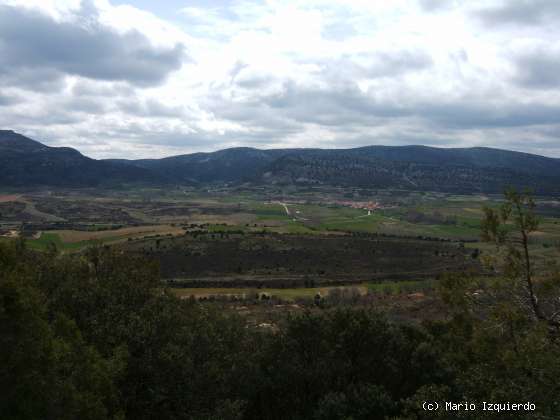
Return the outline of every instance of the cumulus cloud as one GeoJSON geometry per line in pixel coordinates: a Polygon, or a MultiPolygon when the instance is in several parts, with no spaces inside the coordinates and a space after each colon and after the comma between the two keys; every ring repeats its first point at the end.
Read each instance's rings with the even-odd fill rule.
{"type": "Polygon", "coordinates": [[[131,97],[118,102],[118,107],[124,112],[132,115],[149,118],[154,117],[181,117],[185,115],[184,110],[179,106],[169,106],[153,98],[143,99],[136,97],[131,97]]]}
{"type": "Polygon", "coordinates": [[[427,52],[419,50],[398,50],[396,51],[378,51],[374,53],[364,53],[349,55],[344,55],[340,57],[331,59],[325,59],[317,63],[318,65],[318,73],[326,79],[330,84],[337,83],[350,83],[362,80],[384,78],[394,79],[405,74],[410,73],[419,72],[427,69],[433,65],[432,59],[427,52]]]}
{"type": "Polygon", "coordinates": [[[419,3],[422,9],[431,12],[452,7],[455,3],[455,1],[451,0],[419,0],[419,3]]]}
{"type": "Polygon", "coordinates": [[[39,11],[14,6],[0,5],[0,73],[12,84],[21,84],[25,87],[32,85],[32,80],[27,75],[32,74],[41,76],[34,79],[40,84],[55,82],[65,75],[74,75],[99,80],[126,81],[134,85],[147,86],[161,84],[169,74],[181,67],[185,53],[184,45],[177,44],[172,48],[162,48],[153,46],[147,37],[138,31],[128,31],[122,34],[113,29],[102,24],[96,18],[95,10],[90,2],[84,2],[81,7],[74,15],[72,20],[59,21],[39,11]]]}
{"type": "MultiPolygon", "coordinates": [[[[551,21],[555,22],[560,15],[560,2],[553,0],[505,0],[496,5],[492,5],[486,8],[478,10],[476,13],[481,20],[489,25],[504,24],[533,25],[551,21]]],[[[425,1],[435,1],[433,0],[422,0],[425,1]]]]}
{"type": "Polygon", "coordinates": [[[517,67],[516,81],[522,85],[531,88],[545,89],[560,88],[560,49],[556,50],[548,50],[544,48],[540,48],[529,52],[519,54],[515,59],[515,63],[517,67]]]}
{"type": "Polygon", "coordinates": [[[94,157],[154,157],[235,146],[276,147],[349,147],[373,144],[425,144],[445,147],[492,146],[560,156],[560,29],[552,24],[560,14],[560,3],[555,0],[493,0],[482,2],[459,0],[395,0],[390,2],[327,0],[235,0],[194,0],[187,2],[148,2],[132,0],[42,1],[0,0],[0,127],[16,129],[53,145],[73,146],[94,157]]]}
{"type": "Polygon", "coordinates": [[[226,102],[226,98],[216,98],[214,104],[209,105],[216,114],[223,118],[241,121],[245,124],[271,124],[275,121],[282,121],[285,126],[297,123],[339,127],[360,125],[365,128],[383,125],[389,122],[412,120],[421,121],[433,128],[471,130],[496,127],[521,127],[548,124],[560,124],[560,104],[548,105],[537,102],[521,103],[492,103],[485,96],[453,99],[440,98],[438,101],[401,96],[396,97],[391,100],[376,96],[374,91],[363,91],[355,84],[332,86],[325,88],[315,88],[297,85],[293,82],[286,82],[279,92],[250,100],[226,102]]]}
{"type": "Polygon", "coordinates": [[[5,106],[14,105],[20,102],[21,102],[21,98],[15,96],[3,94],[0,91],[0,107],[5,106]]]}

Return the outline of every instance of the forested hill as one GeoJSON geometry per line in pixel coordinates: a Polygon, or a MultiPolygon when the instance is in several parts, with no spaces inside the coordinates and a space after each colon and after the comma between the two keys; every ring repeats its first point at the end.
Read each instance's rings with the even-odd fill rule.
{"type": "Polygon", "coordinates": [[[289,149],[261,150],[250,148],[234,148],[208,153],[198,153],[158,159],[130,160],[96,160],[85,157],[74,149],[48,147],[11,131],[0,131],[0,185],[8,186],[59,185],[77,186],[112,185],[130,182],[165,184],[250,183],[263,185],[325,185],[373,188],[391,188],[462,193],[500,193],[508,186],[533,189],[540,194],[555,194],[560,192],[560,160],[524,153],[481,147],[474,148],[448,149],[419,146],[372,146],[350,149],[289,149]]]}
{"type": "Polygon", "coordinates": [[[371,146],[361,148],[324,150],[320,149],[293,149],[261,150],[246,148],[229,149],[211,153],[200,153],[155,160],[128,161],[129,163],[164,174],[169,178],[186,182],[251,182],[265,184],[331,185],[457,192],[500,192],[510,184],[520,188],[529,187],[543,193],[559,192],[560,170],[560,160],[523,153],[487,148],[444,149],[421,146],[371,146]]]}
{"type": "Polygon", "coordinates": [[[156,175],[142,168],[126,165],[114,164],[110,162],[91,159],[74,149],[66,147],[49,147],[9,130],[0,130],[0,186],[9,188],[16,187],[52,186],[71,187],[86,187],[138,182],[144,182],[148,183],[158,179],[156,175]]]}

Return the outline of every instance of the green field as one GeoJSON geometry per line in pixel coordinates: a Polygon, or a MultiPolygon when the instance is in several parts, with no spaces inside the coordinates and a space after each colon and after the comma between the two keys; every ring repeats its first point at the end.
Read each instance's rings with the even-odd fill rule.
{"type": "Polygon", "coordinates": [[[92,245],[96,242],[92,241],[68,242],[63,242],[59,236],[59,235],[52,233],[42,233],[40,238],[27,240],[26,244],[32,249],[43,251],[47,250],[50,245],[54,245],[57,250],[64,251],[74,251],[82,249],[92,245]]]}
{"type": "Polygon", "coordinates": [[[261,289],[247,288],[171,288],[172,293],[179,297],[186,298],[193,296],[197,298],[204,297],[225,297],[234,296],[242,298],[249,298],[264,293],[272,297],[276,297],[283,300],[292,301],[300,299],[313,299],[318,293],[323,297],[327,297],[332,290],[356,290],[363,295],[370,293],[395,295],[430,291],[434,289],[436,285],[436,280],[413,280],[409,281],[401,281],[367,282],[359,284],[346,286],[321,287],[303,288],[265,288],[261,289]]]}
{"type": "Polygon", "coordinates": [[[437,282],[434,280],[405,280],[401,281],[388,281],[375,283],[371,282],[367,283],[367,288],[369,292],[376,293],[393,294],[422,292],[433,290],[436,286],[437,282]]]}
{"type": "MultiPolygon", "coordinates": [[[[87,224],[80,231],[100,231],[115,225],[126,227],[148,225],[190,226],[213,233],[250,232],[269,232],[316,235],[320,234],[365,232],[399,236],[442,238],[458,241],[478,242],[480,235],[480,223],[483,205],[495,207],[501,203],[501,197],[476,195],[471,196],[424,192],[382,191],[371,193],[350,194],[343,189],[298,188],[264,190],[259,188],[229,190],[226,186],[209,190],[197,190],[193,188],[163,190],[147,188],[116,191],[92,191],[91,195],[81,192],[39,193],[26,195],[20,199],[28,203],[23,211],[21,221],[31,216],[43,223],[67,222],[87,224]],[[369,215],[367,210],[351,207],[350,203],[377,202],[380,206],[369,215]],[[40,212],[25,213],[31,209],[41,209],[40,212]],[[282,202],[288,207],[288,215],[282,202]]],[[[531,241],[537,252],[546,254],[547,248],[555,248],[560,242],[560,205],[550,198],[544,200],[540,231],[531,237],[531,241]]],[[[35,232],[43,232],[41,238],[27,240],[32,249],[43,250],[52,242],[62,251],[80,250],[94,242],[90,240],[67,242],[49,229],[38,228],[35,232]]],[[[105,243],[120,240],[109,235],[101,240],[105,243]]],[[[12,222],[19,222],[16,214],[12,222]]]]}

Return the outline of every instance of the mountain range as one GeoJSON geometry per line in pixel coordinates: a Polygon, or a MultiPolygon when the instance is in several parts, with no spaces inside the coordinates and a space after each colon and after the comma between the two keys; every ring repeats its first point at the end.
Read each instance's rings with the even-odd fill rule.
{"type": "Polygon", "coordinates": [[[560,194],[560,160],[536,155],[484,147],[466,148],[437,148],[422,146],[371,146],[348,149],[282,149],[262,150],[250,148],[234,148],[208,153],[197,153],[157,159],[128,160],[122,159],[97,160],[86,157],[73,148],[50,147],[10,130],[0,130],[0,187],[33,187],[42,186],[65,187],[110,187],[124,184],[177,185],[203,185],[220,183],[266,185],[338,186],[372,188],[379,189],[384,188],[461,193],[499,193],[509,186],[532,189],[539,194],[560,194]]]}

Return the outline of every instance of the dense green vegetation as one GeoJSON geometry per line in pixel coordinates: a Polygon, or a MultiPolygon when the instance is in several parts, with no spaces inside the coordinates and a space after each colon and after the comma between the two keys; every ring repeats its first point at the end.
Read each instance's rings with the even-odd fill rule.
{"type": "Polygon", "coordinates": [[[161,277],[175,284],[187,287],[261,287],[284,288],[303,286],[312,281],[316,286],[349,283],[357,283],[372,279],[432,277],[447,271],[480,271],[480,263],[472,256],[473,251],[467,250],[458,243],[446,241],[382,236],[370,234],[334,235],[283,234],[263,232],[230,232],[210,233],[205,230],[190,232],[179,237],[140,240],[123,244],[122,248],[128,253],[135,253],[150,259],[155,258],[161,263],[161,277]]]}
{"type": "Polygon", "coordinates": [[[322,308],[287,317],[274,331],[250,328],[241,316],[219,310],[219,306],[178,298],[161,286],[158,265],[110,247],[94,247],[81,254],[60,254],[52,247],[41,253],[26,247],[23,241],[0,242],[0,411],[3,419],[360,419],[501,418],[557,419],[560,415],[560,333],[558,305],[560,278],[555,264],[540,272],[533,267],[525,238],[538,228],[531,198],[512,193],[500,209],[487,208],[482,226],[485,239],[503,249],[486,262],[496,271],[496,278],[482,279],[450,274],[436,286],[449,309],[449,318],[416,326],[392,322],[373,309],[341,305],[322,308]],[[534,403],[536,412],[470,412],[423,411],[425,401],[491,403],[534,403]]]}
{"type": "Polygon", "coordinates": [[[93,245],[94,241],[82,241],[73,243],[63,242],[61,238],[55,233],[43,233],[38,239],[29,241],[28,246],[33,249],[44,251],[50,248],[54,247],[60,250],[77,250],[88,246],[93,245]]]}
{"type": "Polygon", "coordinates": [[[278,335],[247,330],[240,319],[216,313],[210,308],[157,293],[150,268],[136,268],[106,250],[83,261],[38,261],[33,257],[36,268],[30,269],[12,261],[23,256],[4,246],[2,250],[3,271],[1,284],[2,366],[0,408],[5,419],[145,418],[228,419],[289,419],[306,418],[329,419],[352,418],[360,419],[405,418],[424,418],[420,407],[423,399],[521,401],[534,401],[542,418],[558,418],[557,402],[559,365],[557,344],[548,338],[546,331],[519,323],[511,341],[511,331],[483,328],[483,322],[459,316],[447,323],[416,328],[391,324],[373,311],[346,309],[292,318],[278,335]]]}

